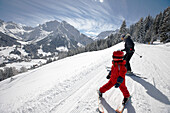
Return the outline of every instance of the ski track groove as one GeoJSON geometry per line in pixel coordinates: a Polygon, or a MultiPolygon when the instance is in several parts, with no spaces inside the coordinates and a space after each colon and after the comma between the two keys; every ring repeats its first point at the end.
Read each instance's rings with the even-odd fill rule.
{"type": "MultiPolygon", "coordinates": [[[[73,113],[78,113],[84,109],[85,109],[84,107],[80,107],[79,104],[77,106],[77,103],[81,103],[82,103],[82,102],[87,104],[88,103],[90,102],[86,102],[88,96],[86,92],[88,92],[90,93],[95,91],[93,88],[88,88],[91,86],[89,85],[95,84],[92,82],[96,81],[96,78],[98,78],[98,80],[101,80],[103,77],[104,76],[98,77],[98,75],[103,75],[99,73],[103,73],[103,71],[99,71],[101,72],[92,72],[92,73],[90,71],[89,75],[93,75],[95,74],[91,74],[94,73],[96,74],[94,75],[96,76],[91,76],[93,77],[89,79],[91,80],[88,80],[83,84],[82,85],[79,89],[69,96],[66,101],[63,105],[63,106],[67,106],[71,103],[70,102],[74,105],[71,105],[69,110],[65,110],[65,112],[64,113],[68,112],[66,113],[68,113],[73,111],[75,112],[73,113]],[[80,97],[78,98],[74,98],[73,99],[74,95],[78,95],[76,94],[77,92],[80,97]],[[85,91],[85,92],[81,92],[81,91],[85,91]],[[74,108],[76,108],[75,111],[74,110],[74,108]],[[88,87],[86,86],[87,84],[88,86],[88,87]]],[[[51,112],[62,111],[60,110],[64,111],[62,105],[59,109],[58,107],[60,106],[56,106],[51,112]]],[[[101,66],[100,64],[98,68],[102,67],[101,69],[103,69],[103,68],[102,64],[101,66]]],[[[95,102],[98,100],[93,101],[95,102]]],[[[96,92],[94,93],[98,94],[96,92]]],[[[99,83],[98,81],[97,84],[99,83]]]]}
{"type": "MultiPolygon", "coordinates": [[[[65,80],[63,83],[59,83],[59,86],[58,84],[51,89],[47,91],[42,94],[41,94],[34,98],[29,101],[25,102],[21,107],[13,111],[16,111],[20,113],[27,112],[33,113],[35,112],[42,111],[42,113],[56,112],[56,109],[60,106],[64,105],[66,103],[67,105],[66,101],[73,96],[74,96],[75,93],[82,89],[82,87],[86,85],[87,84],[91,81],[95,81],[96,78],[94,78],[98,76],[97,75],[101,75],[99,73],[103,72],[102,71],[98,73],[95,72],[96,74],[95,76],[90,74],[92,72],[95,70],[96,66],[95,65],[92,69],[88,69],[90,70],[86,73],[80,74],[84,76],[82,77],[81,77],[78,75],[76,76],[77,78],[69,80],[65,80]],[[83,79],[87,79],[76,89],[73,90],[75,91],[71,91],[73,89],[68,89],[75,85],[79,82],[85,80],[83,79]],[[91,79],[91,77],[95,80],[89,80],[89,76],[91,79]],[[67,92],[68,93],[70,94],[68,96],[67,92]],[[69,93],[70,90],[71,93],[69,93]]],[[[97,68],[102,67],[101,71],[103,68],[102,64],[98,64],[97,68]]],[[[97,80],[100,80],[104,77],[102,76],[97,80]]],[[[74,100],[76,105],[76,99],[72,99],[73,102],[74,100]]],[[[65,109],[63,108],[58,111],[65,109]]],[[[85,95],[84,92],[83,95],[85,95]]],[[[74,107],[72,106],[71,106],[69,107],[74,107]]],[[[108,62],[107,60],[106,62],[108,62]]]]}

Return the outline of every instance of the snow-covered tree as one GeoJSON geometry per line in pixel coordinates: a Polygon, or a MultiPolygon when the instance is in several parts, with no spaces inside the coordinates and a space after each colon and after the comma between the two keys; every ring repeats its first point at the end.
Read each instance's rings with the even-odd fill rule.
{"type": "Polygon", "coordinates": [[[18,74],[19,73],[17,69],[15,67],[11,67],[12,73],[13,76],[18,74]]]}
{"type": "Polygon", "coordinates": [[[160,33],[161,41],[164,42],[169,42],[170,40],[170,7],[169,7],[164,11],[163,15],[162,24],[160,29],[160,33]]]}
{"type": "Polygon", "coordinates": [[[126,34],[127,33],[126,22],[125,20],[124,20],[120,28],[120,31],[118,31],[122,34],[126,34]]]}
{"type": "Polygon", "coordinates": [[[4,73],[3,75],[3,71],[4,70],[0,69],[0,81],[4,79],[4,75],[3,77],[4,73]]]}
{"type": "Polygon", "coordinates": [[[146,31],[145,40],[145,42],[150,43],[152,38],[152,25],[149,29],[149,30],[146,31]]]}
{"type": "Polygon", "coordinates": [[[20,73],[27,72],[28,71],[26,67],[22,66],[20,69],[20,73]]]}
{"type": "Polygon", "coordinates": [[[154,21],[153,26],[153,31],[156,36],[159,32],[160,26],[161,28],[162,20],[162,13],[158,14],[160,15],[157,15],[154,21]]]}
{"type": "Polygon", "coordinates": [[[146,30],[150,30],[149,29],[153,23],[153,20],[152,15],[151,17],[150,15],[146,17],[144,21],[144,29],[145,33],[148,31],[146,30]]]}
{"type": "Polygon", "coordinates": [[[143,19],[142,17],[138,23],[137,28],[138,26],[137,31],[137,41],[141,43],[144,43],[144,32],[145,34],[144,29],[143,19]]]}
{"type": "Polygon", "coordinates": [[[131,26],[130,24],[129,33],[131,36],[134,34],[135,30],[135,25],[133,23],[131,26]]]}

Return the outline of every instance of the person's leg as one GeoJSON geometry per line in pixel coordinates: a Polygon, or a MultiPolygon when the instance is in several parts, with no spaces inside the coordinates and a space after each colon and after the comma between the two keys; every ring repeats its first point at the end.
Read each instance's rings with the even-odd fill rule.
{"type": "Polygon", "coordinates": [[[127,53],[126,56],[125,61],[126,59],[126,65],[127,71],[131,71],[131,69],[130,62],[129,62],[133,54],[134,53],[127,53]]]}
{"type": "Polygon", "coordinates": [[[125,84],[125,80],[124,80],[119,87],[119,88],[123,94],[124,98],[128,98],[130,95],[128,90],[127,89],[127,88],[125,84]]]}
{"type": "Polygon", "coordinates": [[[110,89],[115,85],[115,82],[112,82],[111,78],[108,82],[109,83],[107,83],[100,88],[99,91],[102,93],[104,93],[110,89]]]}

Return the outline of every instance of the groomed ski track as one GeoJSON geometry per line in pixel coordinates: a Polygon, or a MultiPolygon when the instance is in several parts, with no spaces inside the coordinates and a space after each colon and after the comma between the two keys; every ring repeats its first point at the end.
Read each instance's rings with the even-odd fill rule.
{"type": "MultiPolygon", "coordinates": [[[[0,113],[97,113],[96,109],[98,105],[97,94],[96,90],[103,85],[108,81],[106,77],[108,73],[106,69],[107,66],[111,66],[112,56],[113,51],[124,48],[124,43],[120,43],[112,47],[104,50],[94,52],[90,52],[84,53],[63,59],[49,64],[31,71],[15,76],[13,82],[9,79],[0,82],[0,113]]],[[[126,82],[128,89],[132,96],[131,102],[127,106],[124,111],[124,113],[170,113],[170,101],[169,103],[170,95],[170,75],[169,77],[170,69],[170,43],[163,45],[150,45],[140,44],[136,43],[135,49],[137,50],[135,51],[144,57],[141,58],[136,54],[132,57],[131,66],[134,72],[138,74],[137,76],[145,77],[146,79],[130,76],[126,76],[126,82]]],[[[115,113],[115,110],[121,102],[123,98],[122,94],[119,89],[113,88],[104,94],[104,98],[102,102],[104,107],[105,113],[115,113]]]]}

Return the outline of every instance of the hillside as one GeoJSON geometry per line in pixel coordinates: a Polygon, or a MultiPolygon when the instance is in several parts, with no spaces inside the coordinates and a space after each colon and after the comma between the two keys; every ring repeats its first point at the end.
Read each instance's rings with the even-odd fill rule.
{"type": "MultiPolygon", "coordinates": [[[[24,113],[88,113],[97,113],[96,109],[98,105],[97,99],[97,95],[96,90],[108,81],[106,77],[108,73],[106,69],[107,66],[111,66],[112,56],[112,52],[119,49],[122,49],[124,46],[123,42],[104,50],[93,52],[88,52],[80,54],[60,60],[51,63],[36,69],[20,74],[16,76],[11,79],[7,79],[0,82],[0,113],[9,113],[13,112],[24,113]]],[[[131,103],[128,104],[123,113],[170,113],[170,83],[169,85],[170,80],[169,76],[170,70],[170,43],[164,44],[147,45],[135,43],[136,52],[143,56],[141,59],[136,53],[132,58],[131,62],[132,66],[132,70],[140,77],[126,76],[126,83],[129,91],[132,96],[131,103]]],[[[112,89],[105,93],[103,103],[106,113],[115,113],[115,110],[122,101],[123,97],[119,89],[112,88],[112,89]]]]}

